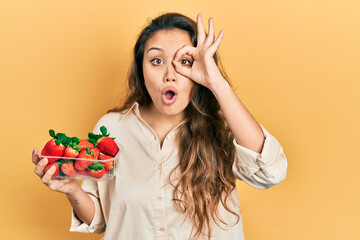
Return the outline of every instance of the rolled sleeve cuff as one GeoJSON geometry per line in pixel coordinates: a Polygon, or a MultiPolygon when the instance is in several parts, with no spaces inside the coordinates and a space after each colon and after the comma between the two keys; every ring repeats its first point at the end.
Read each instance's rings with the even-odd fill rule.
{"type": "Polygon", "coordinates": [[[283,180],[286,174],[287,162],[281,145],[263,126],[259,124],[264,132],[265,139],[261,153],[257,153],[238,144],[234,138],[234,143],[236,150],[236,158],[233,165],[233,171],[236,177],[247,182],[251,181],[253,186],[256,181],[255,185],[262,185],[267,184],[268,186],[273,185],[283,180]]]}
{"type": "Polygon", "coordinates": [[[105,223],[103,215],[99,201],[96,197],[90,194],[89,195],[90,197],[93,201],[95,205],[95,214],[93,219],[90,225],[88,225],[80,220],[76,215],[73,209],[72,210],[71,226],[70,230],[71,232],[92,233],[97,233],[99,234],[105,231],[105,223]]]}

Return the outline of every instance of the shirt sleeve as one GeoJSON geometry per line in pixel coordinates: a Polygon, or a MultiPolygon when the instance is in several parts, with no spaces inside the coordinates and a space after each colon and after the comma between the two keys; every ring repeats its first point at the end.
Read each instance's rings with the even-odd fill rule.
{"type": "Polygon", "coordinates": [[[258,189],[267,189],[279,183],[285,179],[287,168],[287,160],[282,147],[278,141],[260,124],[265,137],[265,141],[261,153],[257,153],[238,144],[234,138],[234,143],[236,150],[236,156],[233,165],[233,172],[237,178],[258,189]]]}
{"type": "Polygon", "coordinates": [[[95,205],[95,214],[93,219],[89,226],[88,225],[80,220],[76,215],[73,209],[72,208],[71,226],[70,231],[72,232],[91,233],[97,233],[99,234],[105,231],[106,226],[102,210],[100,201],[99,199],[98,186],[96,181],[87,180],[83,180],[82,186],[81,186],[84,191],[88,194],[93,201],[95,205]]]}

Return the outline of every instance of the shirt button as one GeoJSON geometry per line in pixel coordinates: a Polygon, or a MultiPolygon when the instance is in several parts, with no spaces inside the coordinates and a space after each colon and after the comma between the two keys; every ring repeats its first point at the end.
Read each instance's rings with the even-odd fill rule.
{"type": "Polygon", "coordinates": [[[160,227],[159,230],[160,232],[164,232],[166,230],[162,227],[160,227]]]}
{"type": "Polygon", "coordinates": [[[160,195],[158,195],[157,198],[158,200],[162,200],[162,196],[160,195]]]}
{"type": "Polygon", "coordinates": [[[160,163],[157,167],[158,169],[162,169],[160,168],[162,167],[160,163]]]}

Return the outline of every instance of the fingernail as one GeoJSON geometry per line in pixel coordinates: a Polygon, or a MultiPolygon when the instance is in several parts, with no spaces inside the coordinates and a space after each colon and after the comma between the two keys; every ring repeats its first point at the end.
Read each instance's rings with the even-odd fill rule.
{"type": "Polygon", "coordinates": [[[47,158],[43,158],[41,161],[43,165],[44,164],[47,163],[48,159],[47,161],[47,158]]]}
{"type": "Polygon", "coordinates": [[[55,172],[56,167],[54,166],[53,166],[48,170],[51,171],[55,172]]]}

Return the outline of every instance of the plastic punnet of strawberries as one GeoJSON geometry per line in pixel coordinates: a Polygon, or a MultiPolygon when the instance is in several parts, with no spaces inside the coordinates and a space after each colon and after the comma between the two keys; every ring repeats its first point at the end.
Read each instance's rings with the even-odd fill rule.
{"type": "Polygon", "coordinates": [[[47,157],[48,163],[44,170],[46,172],[50,167],[55,166],[56,170],[52,177],[55,178],[91,179],[96,180],[109,180],[113,177],[118,165],[118,158],[119,148],[114,139],[110,137],[105,126],[101,126],[100,130],[101,134],[88,133],[88,139],[80,139],[76,137],[69,137],[62,133],[55,134],[54,130],[50,129],[49,133],[52,139],[47,142],[41,152],[41,158],[47,157]]]}

